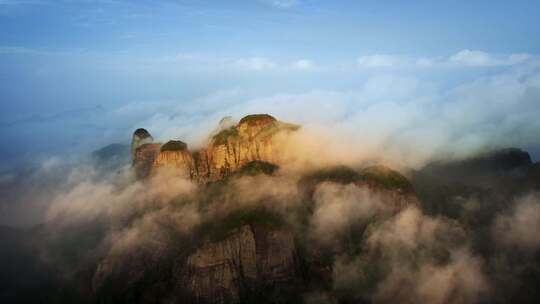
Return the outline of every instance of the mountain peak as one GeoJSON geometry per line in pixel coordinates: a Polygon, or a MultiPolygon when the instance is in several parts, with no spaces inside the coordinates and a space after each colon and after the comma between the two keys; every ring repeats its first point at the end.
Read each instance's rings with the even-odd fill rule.
{"type": "Polygon", "coordinates": [[[298,126],[282,122],[267,114],[252,114],[244,117],[235,125],[230,117],[226,117],[221,120],[215,134],[211,136],[210,142],[207,147],[201,149],[195,153],[189,151],[186,143],[179,140],[171,140],[163,145],[157,144],[143,148],[144,144],[152,143],[152,136],[144,129],[137,129],[133,136],[132,148],[133,152],[133,162],[137,176],[144,177],[151,175],[158,168],[168,167],[179,172],[189,172],[188,176],[200,182],[215,181],[228,176],[238,171],[247,163],[278,165],[281,161],[281,155],[285,147],[276,142],[276,137],[280,134],[288,134],[298,129],[298,126]]]}

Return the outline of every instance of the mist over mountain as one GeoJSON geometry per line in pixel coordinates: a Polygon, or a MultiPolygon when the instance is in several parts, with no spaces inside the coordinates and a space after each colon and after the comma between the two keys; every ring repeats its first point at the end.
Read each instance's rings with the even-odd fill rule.
{"type": "Polygon", "coordinates": [[[540,303],[540,38],[540,2],[536,0],[374,1],[340,0],[0,0],[0,303],[177,303],[218,304],[239,303],[372,304],[395,303],[473,304],[540,303]]]}
{"type": "Polygon", "coordinates": [[[24,192],[27,206],[41,207],[44,221],[25,229],[1,227],[0,236],[7,245],[1,252],[2,270],[0,296],[2,301],[26,303],[269,303],[504,303],[535,303],[539,298],[537,287],[540,280],[540,240],[536,232],[540,227],[539,164],[533,162],[528,152],[515,148],[489,151],[463,158],[433,161],[416,169],[402,167],[393,169],[375,157],[358,158],[354,165],[347,156],[341,162],[330,146],[320,145],[320,134],[307,131],[305,126],[279,120],[269,114],[255,114],[236,120],[227,116],[206,138],[204,146],[192,148],[180,139],[158,143],[146,129],[135,129],[131,145],[112,144],[95,151],[86,161],[71,166],[60,161],[12,179],[22,188],[3,189],[3,193],[19,196],[24,192]]]}

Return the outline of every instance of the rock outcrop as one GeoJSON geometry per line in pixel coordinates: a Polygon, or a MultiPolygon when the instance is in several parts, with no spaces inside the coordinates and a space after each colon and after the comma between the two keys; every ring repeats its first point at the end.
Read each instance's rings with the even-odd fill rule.
{"type": "Polygon", "coordinates": [[[244,117],[237,124],[233,124],[230,118],[223,118],[215,134],[211,136],[208,146],[192,153],[188,150],[187,145],[179,141],[171,141],[164,145],[157,154],[158,144],[147,145],[153,140],[149,133],[143,129],[138,129],[133,136],[132,150],[134,167],[139,168],[137,176],[143,178],[150,175],[152,171],[165,167],[178,169],[184,175],[200,182],[215,181],[223,178],[233,173],[250,161],[264,161],[272,163],[280,163],[283,147],[276,142],[282,137],[298,129],[299,126],[282,122],[267,114],[257,114],[244,117]],[[152,164],[148,170],[148,161],[152,164]]]}
{"type": "Polygon", "coordinates": [[[153,138],[147,130],[142,128],[136,129],[132,137],[131,149],[132,159],[135,160],[137,147],[138,148],[145,144],[151,143],[153,142],[153,138]]]}
{"type": "Polygon", "coordinates": [[[223,240],[208,242],[198,249],[188,258],[187,265],[186,285],[196,303],[233,303],[248,299],[266,289],[292,283],[297,277],[295,262],[295,253],[294,236],[290,230],[266,227],[261,225],[244,225],[229,232],[223,240]]]}
{"type": "Polygon", "coordinates": [[[279,163],[281,155],[281,147],[276,142],[278,137],[298,129],[298,126],[281,122],[269,115],[265,114],[258,114],[256,115],[249,115],[241,119],[237,125],[222,130],[211,138],[208,148],[200,150],[197,154],[197,167],[200,179],[211,180],[217,180],[234,172],[248,162],[258,160],[274,163],[279,163]]]}
{"type": "Polygon", "coordinates": [[[148,143],[140,146],[135,149],[133,161],[133,165],[134,171],[136,178],[141,179],[148,177],[152,173],[153,164],[156,158],[160,152],[161,144],[157,143],[148,143]]]}
{"type": "Polygon", "coordinates": [[[188,268],[187,283],[188,289],[197,302],[208,303],[222,303],[235,302],[239,300],[241,289],[249,285],[253,285],[257,276],[256,257],[256,247],[254,235],[249,226],[246,225],[233,231],[224,240],[205,244],[189,257],[187,262],[188,268]]]}
{"type": "Polygon", "coordinates": [[[191,154],[187,148],[187,144],[180,141],[172,140],[160,147],[160,151],[153,161],[152,170],[153,172],[163,169],[174,171],[174,173],[186,178],[195,178],[195,164],[191,154]]]}

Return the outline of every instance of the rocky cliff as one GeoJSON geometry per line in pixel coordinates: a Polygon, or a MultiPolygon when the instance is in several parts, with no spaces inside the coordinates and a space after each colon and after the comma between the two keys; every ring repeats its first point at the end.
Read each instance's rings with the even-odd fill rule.
{"type": "Polygon", "coordinates": [[[210,137],[208,146],[193,152],[189,151],[187,145],[180,141],[171,141],[167,143],[157,152],[158,144],[149,145],[152,140],[151,135],[144,129],[137,129],[133,135],[132,150],[134,167],[138,177],[146,177],[158,169],[167,168],[180,170],[182,174],[200,182],[215,181],[223,178],[236,171],[246,163],[259,160],[280,164],[282,151],[277,141],[300,127],[295,125],[278,121],[272,116],[265,114],[256,114],[244,117],[236,124],[232,124],[230,119],[222,119],[217,132],[210,137]]]}
{"type": "Polygon", "coordinates": [[[152,164],[152,171],[167,170],[171,170],[180,176],[192,179],[192,178],[196,178],[195,163],[192,155],[187,148],[187,144],[180,141],[172,140],[161,146],[160,151],[155,157],[152,164]]]}
{"type": "Polygon", "coordinates": [[[291,283],[297,278],[295,263],[295,246],[293,232],[283,229],[274,229],[255,224],[241,226],[231,231],[221,240],[206,243],[189,256],[187,262],[186,285],[196,302],[213,303],[223,303],[238,302],[266,286],[284,286],[291,283]]]}

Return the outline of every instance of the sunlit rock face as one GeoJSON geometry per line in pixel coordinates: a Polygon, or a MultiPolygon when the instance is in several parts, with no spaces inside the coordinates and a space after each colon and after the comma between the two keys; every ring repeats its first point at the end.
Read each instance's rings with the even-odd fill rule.
{"type": "Polygon", "coordinates": [[[181,141],[172,140],[160,147],[160,152],[153,161],[152,170],[153,172],[157,172],[160,170],[166,170],[173,171],[176,175],[191,179],[195,177],[195,164],[192,155],[189,151],[186,144],[181,141]]]}
{"type": "Polygon", "coordinates": [[[277,138],[281,138],[298,129],[298,126],[282,122],[267,114],[255,114],[244,117],[236,125],[229,116],[221,120],[217,129],[213,132],[208,146],[192,153],[188,149],[186,144],[180,141],[171,141],[167,143],[156,153],[157,146],[147,146],[153,139],[145,129],[138,129],[134,134],[132,143],[134,166],[139,178],[148,176],[156,171],[164,169],[177,170],[178,174],[203,183],[221,179],[236,171],[245,164],[252,161],[264,161],[279,164],[285,147],[278,142],[277,138]],[[152,164],[148,170],[148,160],[152,164]]]}
{"type": "Polygon", "coordinates": [[[281,122],[269,115],[265,114],[257,114],[244,117],[234,126],[222,130],[217,134],[212,137],[209,147],[198,154],[199,160],[196,162],[202,166],[206,165],[208,168],[200,168],[200,171],[207,173],[206,179],[213,180],[219,179],[235,171],[245,164],[251,161],[258,160],[274,163],[280,163],[281,154],[284,148],[276,142],[276,138],[281,135],[285,135],[290,132],[297,130],[298,126],[281,122]]]}

